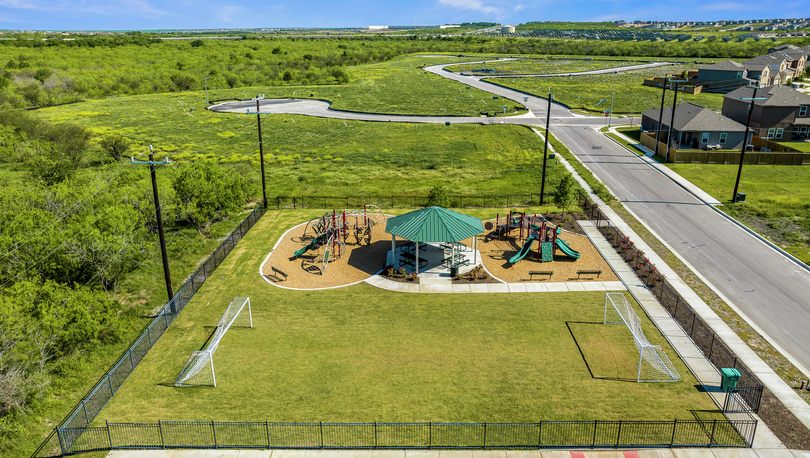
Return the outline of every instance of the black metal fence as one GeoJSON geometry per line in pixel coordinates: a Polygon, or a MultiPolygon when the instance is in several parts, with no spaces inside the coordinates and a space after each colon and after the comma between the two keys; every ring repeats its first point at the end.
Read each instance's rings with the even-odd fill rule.
{"type": "Polygon", "coordinates": [[[64,452],[72,450],[75,441],[86,436],[78,431],[87,430],[88,438],[97,436],[96,428],[85,429],[98,414],[163,334],[170,324],[239,241],[265,212],[265,206],[261,202],[225,239],[221,244],[184,283],[172,300],[163,306],[155,318],[145,327],[140,335],[66,417],[58,425],[57,430],[69,431],[63,435],[53,431],[32,456],[38,457],[59,456],[64,452]],[[172,304],[175,310],[172,314],[172,304]]]}
{"type": "Polygon", "coordinates": [[[655,267],[644,254],[642,250],[639,249],[606,218],[594,203],[590,201],[581,190],[579,196],[579,204],[585,214],[596,223],[597,227],[616,251],[635,272],[639,278],[647,287],[707,358],[717,368],[736,368],[742,373],[738,384],[740,397],[744,400],[753,412],[758,412],[761,404],[763,384],[736,356],[729,348],[694,311],[670,283],[655,267]]]}
{"type": "Polygon", "coordinates": [[[755,433],[756,420],[716,420],[634,421],[559,421],[532,423],[385,423],[381,422],[355,423],[312,422],[304,423],[252,422],[195,422],[161,421],[154,423],[107,423],[104,427],[59,429],[57,433],[60,443],[70,443],[64,454],[117,449],[225,449],[229,448],[318,449],[519,449],[574,448],[661,447],[750,447],[755,433]]]}
{"type": "MultiPolygon", "coordinates": [[[[268,198],[269,204],[277,209],[293,209],[316,208],[332,209],[339,208],[361,208],[365,205],[375,205],[381,208],[420,208],[426,205],[428,197],[424,195],[378,195],[356,196],[321,196],[310,195],[306,196],[280,196],[268,198]]],[[[469,195],[447,194],[450,203],[447,207],[456,208],[492,208],[540,205],[541,193],[516,193],[514,194],[483,194],[469,195]]],[[[551,196],[546,193],[546,200],[549,201],[551,196]]]]}

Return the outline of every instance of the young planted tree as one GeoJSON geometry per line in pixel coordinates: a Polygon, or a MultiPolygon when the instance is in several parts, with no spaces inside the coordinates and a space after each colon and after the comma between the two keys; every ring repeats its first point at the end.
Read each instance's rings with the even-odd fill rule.
{"type": "Polygon", "coordinates": [[[100,143],[101,147],[105,150],[112,159],[117,162],[125,155],[129,148],[130,144],[128,139],[120,135],[114,135],[116,136],[105,137],[100,143]]]}
{"type": "Polygon", "coordinates": [[[562,209],[563,215],[564,217],[565,211],[574,205],[574,193],[573,191],[574,181],[570,174],[565,174],[555,189],[553,194],[554,204],[562,209]]]}
{"type": "Polygon", "coordinates": [[[446,208],[450,206],[450,200],[446,194],[445,190],[442,186],[438,185],[432,188],[429,193],[427,202],[425,206],[428,207],[435,206],[439,207],[446,208]]]}

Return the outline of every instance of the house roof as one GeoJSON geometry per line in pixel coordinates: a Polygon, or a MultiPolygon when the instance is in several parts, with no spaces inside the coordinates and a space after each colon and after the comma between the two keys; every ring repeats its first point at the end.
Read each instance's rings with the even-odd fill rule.
{"type": "Polygon", "coordinates": [[[705,66],[698,67],[698,70],[720,70],[735,71],[739,71],[744,70],[745,66],[739,63],[730,60],[726,60],[720,62],[705,66]]]}
{"type": "Polygon", "coordinates": [[[480,219],[442,208],[433,206],[414,211],[391,218],[387,221],[386,228],[387,233],[416,242],[457,242],[484,232],[483,226],[480,219]]]}
{"type": "MultiPolygon", "coordinates": [[[[765,100],[754,100],[756,106],[779,107],[797,107],[801,105],[810,105],[810,96],[787,86],[775,85],[757,89],[756,98],[765,98],[765,100]]],[[[741,87],[724,95],[724,98],[735,100],[739,100],[741,97],[746,98],[752,97],[755,88],[745,87],[741,87]]]]}
{"type": "MultiPolygon", "coordinates": [[[[745,132],[745,126],[710,109],[696,105],[690,102],[685,102],[676,106],[675,113],[675,118],[672,126],[676,131],[701,132],[711,131],[734,132],[745,132]]],[[[662,125],[668,126],[672,115],[672,107],[665,107],[663,112],[662,125]]],[[[643,116],[652,118],[657,121],[659,116],[660,110],[656,108],[652,108],[643,112],[643,116]]]]}
{"type": "Polygon", "coordinates": [[[759,64],[778,65],[785,61],[789,61],[794,60],[782,52],[778,51],[777,52],[761,55],[745,61],[745,64],[759,64]]]}
{"type": "Polygon", "coordinates": [[[745,67],[750,71],[759,72],[763,71],[767,68],[770,68],[770,66],[766,64],[746,64],[745,67]]]}

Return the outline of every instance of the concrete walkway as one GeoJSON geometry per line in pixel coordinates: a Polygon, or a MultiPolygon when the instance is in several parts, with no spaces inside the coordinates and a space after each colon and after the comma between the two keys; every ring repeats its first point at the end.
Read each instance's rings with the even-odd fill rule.
{"type": "Polygon", "coordinates": [[[489,450],[272,450],[157,450],[111,451],[107,458],[730,458],[734,457],[747,458],[810,458],[810,453],[799,451],[784,451],[778,452],[750,449],[703,449],[682,448],[678,449],[602,450],[569,451],[561,450],[527,450],[523,451],[489,450]]]}

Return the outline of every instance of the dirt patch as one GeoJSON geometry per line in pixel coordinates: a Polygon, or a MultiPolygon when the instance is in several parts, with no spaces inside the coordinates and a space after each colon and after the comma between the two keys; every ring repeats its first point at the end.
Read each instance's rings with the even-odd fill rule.
{"type": "MultiPolygon", "coordinates": [[[[505,282],[511,283],[526,282],[612,281],[618,281],[618,278],[596,248],[586,236],[568,232],[564,232],[558,237],[569,243],[571,248],[580,253],[580,259],[574,259],[558,253],[551,262],[542,262],[537,259],[538,244],[535,242],[530,253],[522,260],[513,265],[507,261],[520,251],[523,244],[516,236],[503,239],[493,239],[487,236],[490,230],[478,238],[478,246],[484,266],[492,275],[505,282]],[[601,274],[578,274],[578,271],[601,271],[601,274]],[[531,272],[551,272],[551,275],[543,274],[531,274],[531,272]]],[[[544,215],[550,222],[555,220],[544,215]]]]}
{"type": "Polygon", "coordinates": [[[380,271],[385,265],[386,257],[391,248],[391,236],[384,231],[384,224],[375,226],[372,232],[371,243],[357,243],[353,235],[349,235],[345,243],[345,250],[341,257],[324,265],[323,261],[326,247],[324,246],[311,250],[296,258],[293,254],[302,247],[309,245],[315,234],[310,226],[305,234],[306,223],[295,227],[284,235],[282,239],[271,253],[261,272],[266,279],[285,287],[301,289],[311,289],[344,286],[365,280],[380,271]],[[287,274],[287,278],[273,271],[273,267],[287,274]]]}

